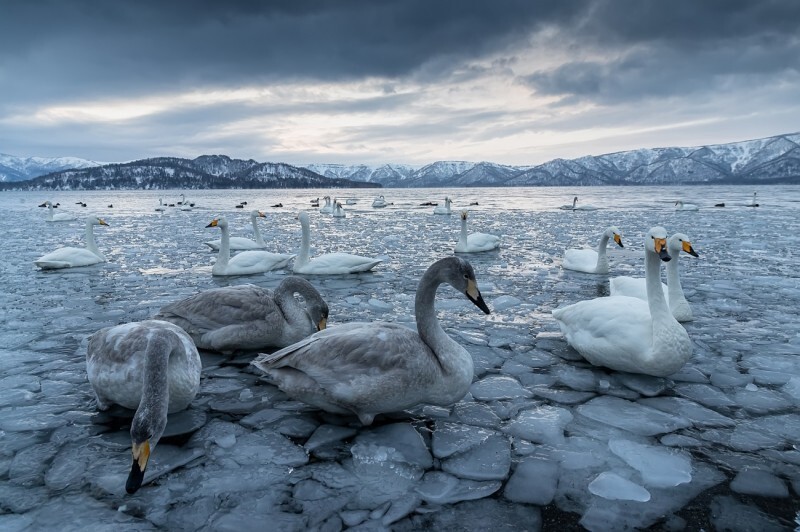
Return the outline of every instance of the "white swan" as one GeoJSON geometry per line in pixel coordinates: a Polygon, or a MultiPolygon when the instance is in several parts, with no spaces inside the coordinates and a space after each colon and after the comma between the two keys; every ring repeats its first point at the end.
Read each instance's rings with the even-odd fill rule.
{"type": "Polygon", "coordinates": [[[757,192],[754,192],[753,194],[753,198],[750,204],[746,205],[748,207],[759,207],[759,205],[757,202],[757,192]]]}
{"type": "Polygon", "coordinates": [[[357,415],[362,424],[369,425],[377,414],[404,410],[420,403],[448,406],[462,399],[469,389],[474,375],[473,362],[470,353],[448,335],[439,325],[434,308],[435,293],[441,283],[446,282],[465,295],[486,314],[490,313],[478,289],[473,269],[467,260],[452,256],[439,260],[427,269],[417,287],[415,305],[417,332],[399,324],[382,322],[349,323],[321,331],[293,345],[272,354],[263,354],[251,363],[262,370],[288,395],[329,412],[357,415]]]}
{"type": "Polygon", "coordinates": [[[675,204],[675,211],[698,211],[699,209],[696,204],[686,203],[678,199],[675,204]]]}
{"type": "Polygon", "coordinates": [[[346,200],[346,204],[348,205],[352,205],[356,204],[358,200],[355,198],[347,198],[346,200]]]}
{"type": "Polygon", "coordinates": [[[389,204],[385,201],[384,195],[380,195],[374,199],[372,203],[372,207],[375,208],[380,208],[385,207],[389,204]]]}
{"type": "Polygon", "coordinates": [[[186,195],[182,194],[180,196],[182,200],[180,203],[181,205],[180,210],[183,211],[192,211],[192,206],[190,202],[186,201],[185,196],[186,195]]]}
{"type": "Polygon", "coordinates": [[[295,276],[289,276],[282,280],[274,292],[270,290],[251,284],[214,288],[165,306],[152,318],[171,322],[185,330],[199,348],[227,353],[239,350],[255,350],[288,346],[326,327],[329,310],[328,306],[316,289],[305,279],[295,276]],[[305,309],[295,297],[295,292],[304,298],[305,309]]]}
{"type": "Polygon", "coordinates": [[[447,215],[451,214],[451,204],[452,200],[447,196],[445,199],[444,205],[438,205],[434,208],[433,213],[440,215],[447,215]]]}
{"type": "Polygon", "coordinates": [[[221,244],[217,260],[212,268],[212,275],[222,276],[231,275],[244,275],[261,273],[285,267],[295,255],[279,254],[261,250],[250,250],[244,251],[230,258],[229,230],[227,220],[221,217],[213,220],[205,227],[220,227],[222,234],[221,244]]]}
{"type": "Polygon", "coordinates": [[[100,218],[93,216],[86,217],[85,232],[86,248],[68,247],[59,248],[41,257],[33,263],[41,269],[56,269],[86,266],[95,264],[106,261],[105,257],[98,249],[95,240],[93,230],[93,225],[100,225],[107,226],[108,224],[100,218]]]}
{"type": "Polygon", "coordinates": [[[325,200],[325,204],[324,206],[320,208],[319,212],[324,214],[328,214],[332,213],[333,209],[333,205],[331,201],[331,197],[326,195],[323,199],[325,200]]]}
{"type": "Polygon", "coordinates": [[[189,336],[179,327],[163,321],[150,320],[137,323],[130,323],[102,329],[90,337],[86,358],[87,376],[96,396],[99,410],[106,410],[114,403],[135,411],[130,430],[132,445],[132,466],[126,484],[126,491],[131,494],[140,488],[148,461],[166,427],[168,414],[185,409],[194,398],[199,388],[202,365],[197,349],[189,336]]]}
{"type": "Polygon", "coordinates": [[[598,210],[598,207],[591,204],[584,204],[578,205],[578,197],[575,195],[572,205],[563,205],[558,208],[564,210],[574,210],[591,211],[598,210]]]}
{"type": "Polygon", "coordinates": [[[578,197],[576,196],[575,196],[572,204],[561,205],[558,209],[565,210],[574,210],[578,201],[578,197]]]}
{"type": "Polygon", "coordinates": [[[293,265],[294,273],[332,275],[354,273],[369,271],[383,260],[368,257],[344,253],[332,253],[321,255],[309,260],[310,248],[310,236],[309,219],[307,213],[301,212],[299,216],[302,232],[301,246],[293,265]]]}
{"type": "MultiPolygon", "coordinates": [[[[250,214],[250,218],[256,240],[252,240],[244,237],[229,237],[229,250],[244,250],[263,249],[267,247],[266,243],[263,239],[258,226],[258,218],[266,218],[265,213],[254,209],[250,214]]],[[[218,251],[222,244],[222,239],[212,240],[204,243],[213,250],[218,251]]]]}
{"type": "Polygon", "coordinates": [[[590,249],[567,249],[565,253],[564,260],[562,264],[563,268],[588,273],[608,273],[609,267],[606,251],[609,239],[613,238],[614,242],[620,247],[624,247],[621,240],[621,233],[616,227],[611,226],[602,234],[596,250],[590,249]]]}
{"type": "Polygon", "coordinates": [[[68,213],[63,212],[57,213],[54,212],[54,208],[51,202],[49,200],[38,206],[41,207],[48,207],[48,214],[46,220],[48,222],[71,221],[76,219],[76,217],[68,213]]]}
{"type": "Polygon", "coordinates": [[[345,218],[346,216],[345,210],[343,208],[342,204],[339,202],[335,202],[333,207],[332,216],[336,218],[345,218]]]}
{"type": "Polygon", "coordinates": [[[552,314],[559,324],[567,342],[592,364],[622,371],[662,377],[670,375],[680,369],[692,354],[692,343],[686,331],[671,314],[661,287],[659,271],[661,261],[670,259],[666,246],[666,230],[660,227],[653,227],[645,238],[645,271],[648,301],[626,296],[603,297],[585,301],[554,310],[552,314]]]}
{"type": "Polygon", "coordinates": [[[157,207],[155,207],[155,211],[160,212],[165,211],[165,206],[163,203],[163,198],[159,197],[159,206],[157,207]]]}
{"type": "MultiPolygon", "coordinates": [[[[668,284],[661,284],[665,297],[669,304],[673,317],[680,322],[684,322],[693,320],[693,314],[690,306],[684,295],[680,281],[678,265],[680,253],[684,252],[695,257],[699,256],[693,248],[689,239],[685,234],[678,233],[669,237],[667,241],[667,249],[672,259],[666,265],[667,278],[668,284]]],[[[620,276],[610,279],[610,294],[635,297],[647,301],[646,279],[626,276],[620,276]]]]}
{"type": "Polygon", "coordinates": [[[455,252],[462,253],[480,252],[493,250],[499,248],[500,244],[500,237],[498,236],[479,232],[468,234],[467,229],[467,223],[468,211],[464,210],[461,214],[461,229],[459,239],[455,247],[455,252]]]}

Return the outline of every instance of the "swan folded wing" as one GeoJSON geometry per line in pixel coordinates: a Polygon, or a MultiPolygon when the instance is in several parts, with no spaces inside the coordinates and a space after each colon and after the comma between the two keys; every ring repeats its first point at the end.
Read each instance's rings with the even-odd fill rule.
{"type": "MultiPolygon", "coordinates": [[[[626,276],[613,277],[609,282],[610,286],[610,296],[626,296],[633,297],[647,301],[646,279],[642,278],[637,278],[626,276]]],[[[668,286],[662,282],[662,289],[665,299],[669,302],[668,286]]]]}
{"type": "Polygon", "coordinates": [[[345,253],[332,253],[319,256],[310,261],[309,266],[314,270],[327,270],[331,272],[344,273],[367,271],[383,261],[382,260],[363,256],[345,253]]]}
{"type": "Polygon", "coordinates": [[[85,248],[69,247],[63,247],[55,250],[45,255],[34,261],[37,266],[54,268],[61,267],[73,267],[90,265],[105,261],[102,257],[85,248]]]}
{"type": "Polygon", "coordinates": [[[567,249],[565,255],[563,265],[565,268],[583,271],[594,271],[597,265],[598,255],[596,251],[592,249],[567,249]]]}

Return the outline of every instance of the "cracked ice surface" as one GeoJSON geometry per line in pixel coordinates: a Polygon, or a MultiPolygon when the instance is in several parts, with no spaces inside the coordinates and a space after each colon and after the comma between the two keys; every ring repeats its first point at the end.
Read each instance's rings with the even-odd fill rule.
{"type": "Polygon", "coordinates": [[[721,528],[783,530],[792,527],[796,510],[785,503],[800,496],[800,190],[790,185],[759,188],[760,208],[742,207],[751,198],[751,187],[587,188],[581,195],[603,208],[585,212],[558,211],[576,192],[568,188],[383,190],[394,205],[378,211],[368,207],[374,190],[341,191],[362,201],[348,209],[348,218],[335,219],[311,211],[313,253],[349,252],[378,257],[384,260],[371,274],[309,278],[330,305],[329,327],[353,321],[389,320],[412,328],[414,294],[420,275],[435,260],[452,253],[459,229],[458,216],[433,216],[420,202],[454,198],[454,208],[470,207],[470,230],[503,235],[500,251],[468,255],[485,299],[494,312],[488,317],[458,293],[444,285],[437,295],[438,318],[451,337],[469,350],[475,364],[475,378],[467,397],[451,407],[422,406],[377,418],[370,428],[292,400],[247,366],[255,353],[240,353],[231,358],[204,352],[201,389],[188,411],[170,418],[167,435],[154,452],[144,485],[133,497],[124,493],[125,478],[130,467],[129,419],[112,412],[99,414],[85,374],[86,338],[100,328],[151,317],[162,305],[211,287],[252,283],[273,289],[287,274],[285,271],[245,277],[211,278],[212,253],[202,243],[220,237],[205,224],[224,213],[235,235],[251,236],[247,214],[232,208],[242,200],[268,213],[260,228],[272,252],[295,252],[301,241],[295,213],[329,191],[192,191],[195,210],[154,212],[159,197],[179,192],[3,192],[5,260],[0,261],[0,530],[55,529],[68,522],[76,529],[539,529],[544,521],[561,523],[563,529],[721,528]],[[564,248],[592,245],[609,224],[621,229],[626,248],[608,250],[611,274],[642,276],[641,238],[653,224],[688,234],[701,258],[680,257],[684,290],[696,318],[684,324],[695,346],[692,358],[679,372],[665,378],[629,375],[591,366],[566,344],[551,314],[552,308],[608,293],[608,275],[589,275],[560,269],[564,248]],[[61,245],[83,245],[80,222],[45,224],[43,210],[35,207],[47,199],[62,202],[64,210],[99,213],[110,225],[95,230],[98,245],[109,262],[82,269],[40,272],[31,261],[61,245]],[[674,212],[675,198],[695,197],[699,212],[674,212]],[[80,198],[88,209],[71,209],[80,198]]]}

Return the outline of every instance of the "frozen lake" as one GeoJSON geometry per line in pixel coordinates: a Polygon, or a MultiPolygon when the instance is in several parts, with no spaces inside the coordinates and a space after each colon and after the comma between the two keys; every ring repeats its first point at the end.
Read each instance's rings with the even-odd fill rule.
{"type": "Polygon", "coordinates": [[[185,191],[195,210],[155,212],[159,197],[174,204],[181,191],[0,193],[6,253],[0,271],[0,529],[119,530],[341,530],[501,530],[653,528],[659,530],[793,530],[800,502],[800,186],[757,187],[760,208],[748,208],[755,187],[309,190],[185,191]],[[311,214],[312,254],[341,251],[384,258],[372,274],[309,278],[330,305],[329,328],[345,322],[382,320],[413,324],[413,297],[420,275],[434,260],[453,253],[460,226],[459,210],[470,209],[470,230],[503,235],[500,251],[468,255],[492,315],[486,316],[447,285],[440,288],[436,302],[441,323],[473,356],[476,374],[470,394],[452,408],[425,407],[380,418],[364,429],[354,419],[326,414],[289,399],[248,364],[255,352],[229,359],[205,352],[201,389],[188,412],[173,419],[153,455],[144,487],[131,497],[123,489],[130,465],[130,439],[125,419],[99,414],[85,372],[87,337],[102,327],[149,318],[164,304],[216,286],[253,283],[273,289],[288,272],[212,279],[213,254],[202,242],[219,238],[219,230],[205,227],[217,215],[226,215],[235,235],[252,237],[248,215],[252,207],[267,212],[260,226],[271,252],[296,252],[300,244],[299,209],[311,214]],[[696,319],[685,324],[695,347],[684,369],[666,379],[632,375],[591,367],[566,344],[550,311],[561,305],[608,294],[608,277],[562,270],[563,250],[595,243],[609,224],[621,228],[625,249],[609,248],[610,275],[643,275],[642,237],[652,225],[687,234],[700,257],[681,256],[682,283],[696,319]],[[45,223],[44,200],[62,203],[59,212],[99,214],[110,226],[94,228],[107,264],[44,273],[33,266],[34,259],[62,245],[83,246],[83,222],[45,223]],[[308,200],[328,194],[359,199],[342,220],[318,214],[308,200]],[[453,216],[437,216],[419,203],[443,200],[453,198],[453,216]],[[598,211],[562,211],[575,194],[598,211]],[[675,212],[678,199],[699,205],[699,211],[675,212]],[[394,204],[382,209],[369,206],[378,193],[394,204]]]}

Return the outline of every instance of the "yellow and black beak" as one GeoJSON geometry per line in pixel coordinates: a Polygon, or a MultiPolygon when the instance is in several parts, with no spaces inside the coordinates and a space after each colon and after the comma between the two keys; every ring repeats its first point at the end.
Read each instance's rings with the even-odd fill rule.
{"type": "Polygon", "coordinates": [[[324,330],[326,328],[327,324],[327,318],[324,318],[324,317],[318,322],[317,326],[317,330],[320,331],[324,330]]]}
{"type": "Polygon", "coordinates": [[[100,225],[104,225],[107,226],[110,224],[108,224],[102,219],[98,218],[98,221],[100,225]]]}
{"type": "Polygon", "coordinates": [[[258,217],[266,217],[265,215],[262,211],[258,211],[258,217]]]}
{"type": "Polygon", "coordinates": [[[613,238],[615,242],[619,247],[624,248],[623,244],[621,240],[621,236],[619,234],[615,233],[613,237],[613,238]]]}
{"type": "Polygon", "coordinates": [[[473,279],[468,279],[468,287],[465,293],[469,300],[471,301],[486,314],[492,313],[484,301],[477,287],[476,281],[473,279]]]}
{"type": "Polygon", "coordinates": [[[218,219],[213,219],[206,227],[206,228],[211,227],[217,227],[218,223],[218,219]]]}
{"type": "Polygon", "coordinates": [[[682,246],[682,250],[687,253],[694,257],[699,257],[698,253],[694,250],[690,242],[686,241],[683,241],[682,246]]]}
{"type": "Polygon", "coordinates": [[[133,460],[130,473],[126,483],[126,490],[128,494],[133,494],[140,488],[143,481],[145,471],[150,455],[150,448],[149,439],[140,444],[133,442],[132,449],[133,460]]]}
{"type": "Polygon", "coordinates": [[[667,250],[667,244],[666,239],[660,238],[654,238],[654,247],[655,251],[659,256],[662,261],[667,262],[671,260],[671,256],[669,254],[667,250]]]}

